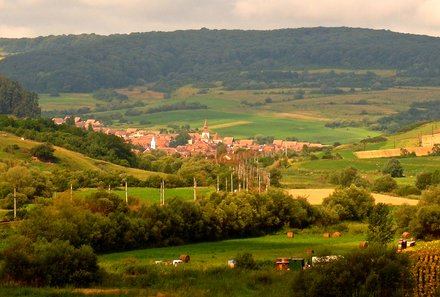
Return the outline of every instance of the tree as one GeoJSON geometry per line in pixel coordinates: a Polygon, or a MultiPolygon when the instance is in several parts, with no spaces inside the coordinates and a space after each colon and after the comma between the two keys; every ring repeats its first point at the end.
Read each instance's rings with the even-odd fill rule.
{"type": "Polygon", "coordinates": [[[55,161],[56,159],[54,155],[55,150],[52,145],[48,143],[43,143],[45,144],[38,145],[32,148],[31,151],[32,156],[36,157],[37,158],[42,161],[46,162],[55,161]]]}
{"type": "Polygon", "coordinates": [[[392,176],[390,177],[403,177],[403,174],[404,170],[399,160],[392,158],[385,166],[382,171],[384,174],[388,174],[392,176]]]}
{"type": "Polygon", "coordinates": [[[336,212],[340,220],[362,220],[368,216],[374,204],[374,199],[370,193],[365,189],[354,186],[356,185],[352,185],[348,188],[342,188],[336,189],[333,193],[323,200],[323,206],[329,210],[336,212]]]}
{"type": "Polygon", "coordinates": [[[390,214],[389,207],[383,203],[379,203],[373,207],[371,213],[368,218],[368,223],[367,240],[374,243],[385,244],[392,241],[394,233],[394,227],[392,217],[390,214]]]}
{"type": "Polygon", "coordinates": [[[436,239],[440,238],[440,205],[430,205],[428,206],[424,206],[419,208],[414,219],[410,222],[410,229],[411,233],[415,235],[418,238],[429,240],[436,239]]]}

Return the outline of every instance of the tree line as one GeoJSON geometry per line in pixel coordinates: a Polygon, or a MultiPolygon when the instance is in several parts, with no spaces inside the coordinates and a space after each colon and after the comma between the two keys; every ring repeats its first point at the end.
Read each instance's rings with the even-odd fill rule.
{"type": "Polygon", "coordinates": [[[223,80],[228,88],[262,88],[300,84],[315,84],[322,80],[329,86],[336,87],[345,84],[355,87],[376,87],[396,85],[438,85],[440,58],[438,52],[439,40],[433,37],[394,33],[390,31],[348,28],[302,28],[265,31],[220,30],[205,29],[170,32],[137,33],[102,36],[91,34],[15,39],[0,39],[0,46],[7,52],[13,54],[0,61],[0,72],[18,80],[32,90],[42,92],[89,92],[104,88],[116,88],[139,84],[153,83],[156,90],[168,91],[180,85],[196,82],[207,83],[223,80]],[[396,75],[387,79],[370,74],[335,74],[308,74],[289,70],[303,70],[317,68],[372,69],[397,69],[396,75]]]}

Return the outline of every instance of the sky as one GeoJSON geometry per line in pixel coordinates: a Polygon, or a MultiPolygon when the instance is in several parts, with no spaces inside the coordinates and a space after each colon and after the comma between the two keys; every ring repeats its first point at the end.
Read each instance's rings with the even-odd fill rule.
{"type": "Polygon", "coordinates": [[[285,28],[314,27],[320,26],[331,27],[345,26],[378,29],[385,29],[398,32],[428,35],[440,37],[440,0],[273,0],[0,0],[0,37],[16,38],[68,34],[94,33],[105,35],[120,33],[198,29],[205,27],[209,29],[250,29],[267,30],[285,28]]]}

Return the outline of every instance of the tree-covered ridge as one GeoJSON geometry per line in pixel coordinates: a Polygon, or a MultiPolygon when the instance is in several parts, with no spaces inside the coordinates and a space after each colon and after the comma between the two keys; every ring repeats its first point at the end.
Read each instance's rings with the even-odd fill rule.
{"type": "Polygon", "coordinates": [[[19,83],[10,80],[0,75],[0,114],[9,114],[14,115],[20,117],[31,117],[40,116],[41,110],[38,104],[38,95],[35,93],[27,91],[21,87],[19,83]]]}
{"type": "MultiPolygon", "coordinates": [[[[219,80],[224,81],[244,80],[250,82],[263,71],[272,71],[269,78],[264,74],[261,80],[283,80],[284,71],[319,68],[372,69],[396,69],[399,73],[387,84],[418,84],[425,82],[432,84],[437,82],[435,78],[440,77],[439,67],[440,63],[440,39],[431,37],[396,33],[390,31],[347,28],[303,28],[266,31],[219,30],[196,30],[123,34],[106,36],[86,35],[53,36],[30,39],[0,39],[0,48],[7,52],[14,53],[0,62],[0,72],[5,73],[15,79],[19,79],[26,86],[37,91],[57,90],[62,91],[89,91],[105,88],[123,87],[132,84],[150,82],[158,83],[157,88],[165,89],[171,85],[186,82],[219,80]]],[[[385,83],[378,78],[368,84],[385,83]]],[[[357,80],[356,74],[352,74],[352,82],[357,80]]]]}

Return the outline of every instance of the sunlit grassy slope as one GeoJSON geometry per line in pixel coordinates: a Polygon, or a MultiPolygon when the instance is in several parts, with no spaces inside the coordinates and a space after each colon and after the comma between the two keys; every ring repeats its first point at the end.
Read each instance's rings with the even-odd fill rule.
{"type": "Polygon", "coordinates": [[[23,163],[31,167],[46,170],[51,170],[57,168],[61,168],[71,170],[96,170],[109,172],[111,171],[125,173],[141,179],[145,179],[153,173],[151,172],[133,168],[129,168],[110,163],[105,161],[93,159],[76,152],[75,152],[59,147],[54,146],[55,150],[54,154],[58,161],[54,163],[47,163],[32,159],[29,152],[31,148],[42,143],[20,138],[5,132],[0,131],[0,159],[3,159],[15,162],[19,164],[23,163]],[[12,145],[16,145],[20,148],[11,152],[6,152],[5,148],[12,145]]]}

